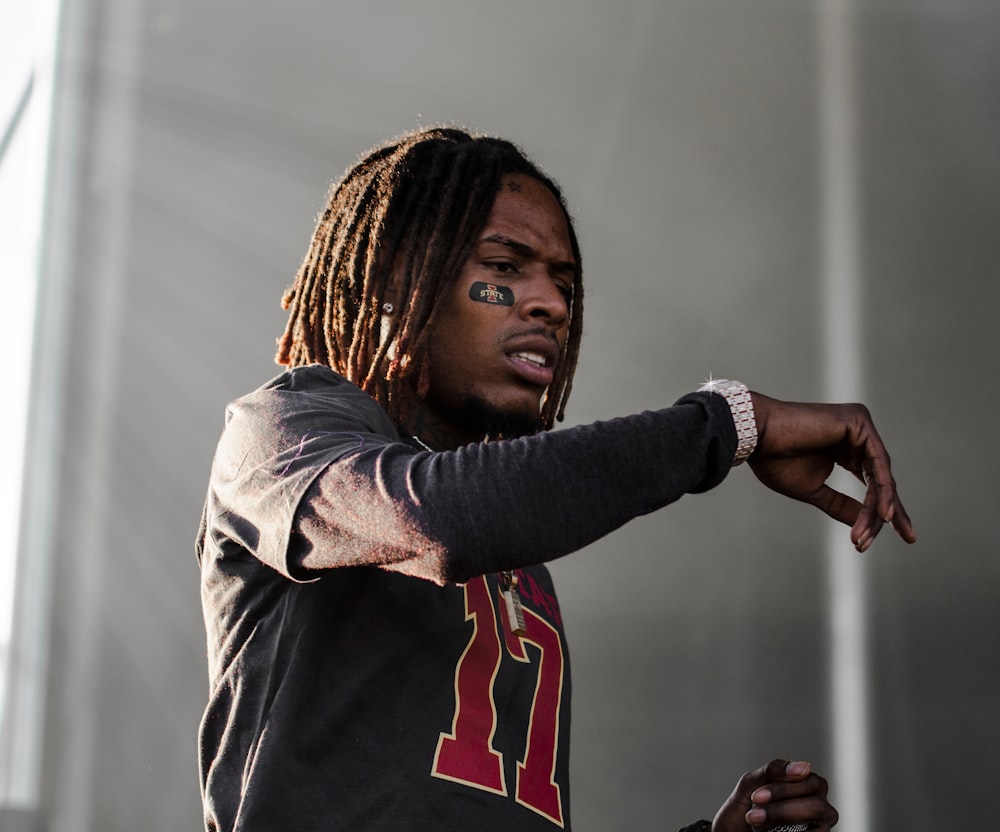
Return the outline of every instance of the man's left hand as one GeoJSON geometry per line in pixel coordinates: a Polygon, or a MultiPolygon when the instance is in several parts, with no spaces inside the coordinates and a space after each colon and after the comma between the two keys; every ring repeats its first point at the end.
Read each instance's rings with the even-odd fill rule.
{"type": "Polygon", "coordinates": [[[828,784],[824,778],[812,772],[810,763],[804,762],[787,762],[783,760],[773,760],[766,765],[742,776],[733,792],[716,815],[712,825],[712,832],[750,832],[755,829],[785,825],[806,824],[816,832],[829,832],[838,820],[838,812],[827,800],[828,784]]]}
{"type": "Polygon", "coordinates": [[[867,550],[885,523],[890,523],[904,541],[914,543],[916,536],[909,518],[900,500],[892,473],[889,455],[877,431],[867,408],[859,404],[809,404],[784,402],[753,392],[752,396],[758,431],[758,445],[747,462],[759,480],[770,488],[786,496],[812,504],[837,520],[851,526],[851,541],[860,552],[867,550]],[[867,488],[863,502],[835,490],[826,483],[835,465],[840,465],[860,479],[867,488]]]}

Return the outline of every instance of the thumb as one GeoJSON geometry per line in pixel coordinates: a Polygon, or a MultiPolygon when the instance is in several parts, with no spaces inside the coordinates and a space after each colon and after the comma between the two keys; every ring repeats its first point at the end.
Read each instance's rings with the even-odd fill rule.
{"type": "Polygon", "coordinates": [[[824,483],[809,497],[803,500],[821,510],[833,519],[850,526],[854,525],[862,510],[862,504],[855,499],[832,488],[824,483]]]}

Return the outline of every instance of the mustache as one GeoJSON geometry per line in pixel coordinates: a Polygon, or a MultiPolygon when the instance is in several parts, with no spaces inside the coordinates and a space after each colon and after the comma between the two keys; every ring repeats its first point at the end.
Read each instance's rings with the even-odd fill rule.
{"type": "Polygon", "coordinates": [[[549,339],[559,345],[554,330],[542,324],[537,324],[524,329],[520,328],[516,329],[512,328],[503,331],[496,336],[496,344],[502,344],[508,341],[521,338],[539,336],[549,339]]]}

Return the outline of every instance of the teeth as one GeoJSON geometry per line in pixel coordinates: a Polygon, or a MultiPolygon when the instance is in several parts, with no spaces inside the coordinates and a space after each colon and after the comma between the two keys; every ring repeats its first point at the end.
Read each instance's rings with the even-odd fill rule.
{"type": "Polygon", "coordinates": [[[546,358],[542,355],[531,352],[517,352],[511,356],[531,363],[537,366],[542,367],[546,366],[546,358]]]}

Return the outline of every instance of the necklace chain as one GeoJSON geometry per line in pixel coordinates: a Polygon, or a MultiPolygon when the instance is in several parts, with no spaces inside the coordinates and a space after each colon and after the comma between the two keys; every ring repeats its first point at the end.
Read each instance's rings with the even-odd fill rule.
{"type": "MultiPolygon", "coordinates": [[[[502,596],[504,600],[511,629],[516,636],[526,635],[525,619],[518,589],[518,579],[512,570],[502,570],[499,575],[502,596]]],[[[433,454],[434,450],[418,436],[413,433],[412,438],[422,447],[433,454]]]]}

